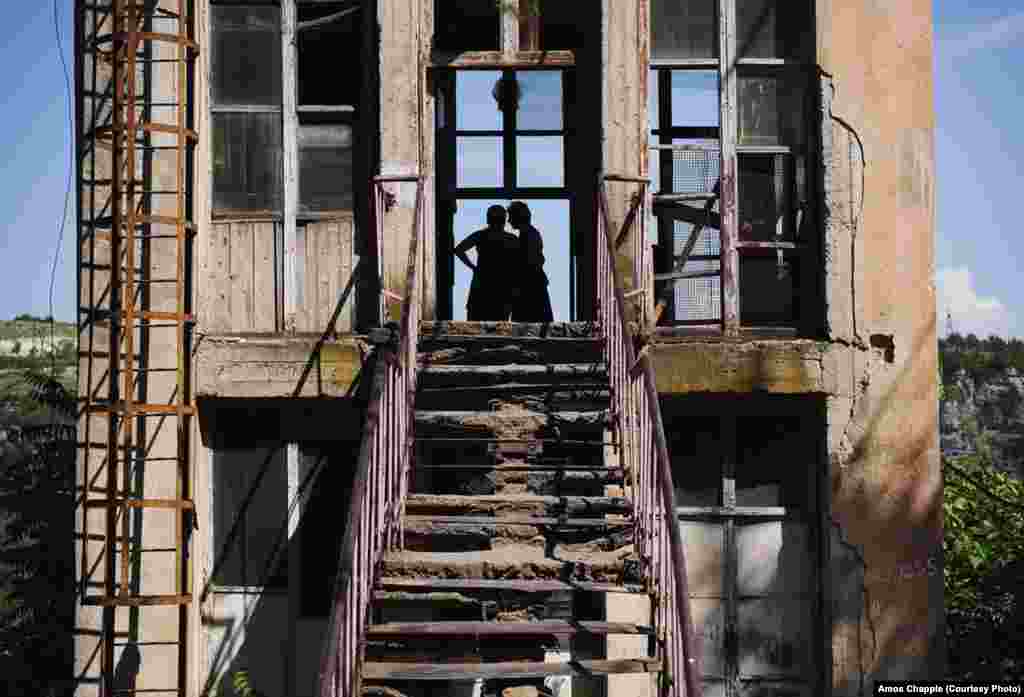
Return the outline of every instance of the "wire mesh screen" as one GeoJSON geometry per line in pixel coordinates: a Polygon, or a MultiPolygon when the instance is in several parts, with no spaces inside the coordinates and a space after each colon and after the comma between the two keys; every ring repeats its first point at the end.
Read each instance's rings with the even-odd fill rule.
{"type": "MultiPolygon", "coordinates": [[[[671,209],[660,218],[660,235],[662,247],[672,252],[663,262],[661,271],[708,272],[720,274],[720,234],[718,219],[719,208],[718,201],[714,200],[709,214],[705,213],[705,200],[697,200],[679,204],[682,208],[671,209]],[[701,225],[701,230],[684,266],[679,268],[679,259],[696,225],[701,225]]],[[[715,141],[676,140],[676,144],[695,145],[694,149],[662,151],[661,164],[671,158],[671,190],[665,193],[684,194],[709,194],[714,191],[720,176],[720,152],[715,141]]],[[[669,295],[672,307],[669,317],[673,322],[690,324],[715,323],[721,320],[721,276],[712,277],[675,279],[663,282],[672,285],[669,295]]],[[[663,289],[659,296],[664,297],[667,289],[663,289]]]]}
{"type": "MultiPolygon", "coordinates": [[[[715,322],[721,319],[720,276],[717,277],[680,279],[668,282],[675,284],[673,298],[675,320],[682,322],[715,322]]],[[[720,272],[720,259],[703,259],[695,257],[720,256],[720,231],[713,228],[704,228],[700,234],[688,260],[682,270],[688,272],[720,272]]],[[[689,223],[673,221],[673,257],[678,260],[694,227],[689,223]]]]}
{"type": "Polygon", "coordinates": [[[706,147],[699,150],[672,150],[672,193],[708,193],[713,191],[720,175],[720,151],[716,148],[706,147]]]}

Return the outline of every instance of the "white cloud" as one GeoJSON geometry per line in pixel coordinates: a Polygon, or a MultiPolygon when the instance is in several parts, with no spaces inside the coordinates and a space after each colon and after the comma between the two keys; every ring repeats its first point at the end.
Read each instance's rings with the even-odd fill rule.
{"type": "Polygon", "coordinates": [[[939,269],[936,275],[936,294],[937,310],[941,323],[940,335],[945,333],[947,312],[951,313],[955,330],[962,335],[973,333],[982,338],[995,334],[1003,337],[1008,336],[1011,323],[1010,313],[1005,305],[996,297],[982,297],[976,292],[970,271],[965,267],[939,269]]]}
{"type": "Polygon", "coordinates": [[[976,25],[957,35],[940,39],[937,43],[938,56],[946,60],[963,58],[975,52],[994,50],[1008,45],[1024,37],[1024,10],[985,23],[976,25]]]}

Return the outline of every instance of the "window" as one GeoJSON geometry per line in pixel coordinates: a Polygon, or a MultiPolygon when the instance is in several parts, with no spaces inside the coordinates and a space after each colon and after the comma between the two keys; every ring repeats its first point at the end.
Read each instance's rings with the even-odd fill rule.
{"type": "Polygon", "coordinates": [[[279,6],[232,4],[216,5],[210,10],[213,39],[211,82],[213,142],[213,209],[218,217],[262,215],[282,216],[287,199],[293,200],[299,218],[318,218],[353,209],[353,127],[360,90],[361,51],[359,5],[352,2],[327,2],[308,0],[283,0],[294,4],[284,16],[279,6]],[[297,66],[295,74],[289,74],[281,56],[294,45],[297,66]],[[296,162],[297,182],[284,181],[285,162],[296,162]],[[285,137],[284,123],[294,130],[294,137],[285,137]]]}
{"type": "Polygon", "coordinates": [[[528,197],[544,189],[549,196],[565,188],[565,140],[564,93],[567,74],[562,70],[504,71],[462,71],[454,71],[454,88],[444,111],[454,116],[450,124],[440,119],[442,140],[450,143],[454,138],[454,157],[457,164],[456,183],[458,195],[502,195],[510,199],[528,197]]]}
{"type": "Polygon", "coordinates": [[[360,90],[361,49],[358,6],[350,2],[303,2],[299,0],[297,7],[297,99],[298,215],[303,218],[315,218],[353,208],[353,126],[360,90]],[[339,66],[344,69],[345,79],[338,78],[339,66]]]}
{"type": "Polygon", "coordinates": [[[232,587],[287,588],[288,578],[285,528],[288,502],[288,490],[285,447],[247,449],[218,449],[213,452],[214,555],[214,585],[232,587]]]}
{"type": "Polygon", "coordinates": [[[810,63],[813,58],[812,10],[808,1],[786,2],[779,0],[652,0],[651,69],[649,96],[651,168],[658,233],[655,291],[662,309],[662,324],[712,328],[734,333],[742,327],[811,331],[813,305],[807,298],[816,286],[808,168],[810,63]],[[722,201],[735,202],[723,211],[722,201]],[[723,46],[721,37],[733,37],[723,46]],[[722,193],[723,182],[732,189],[722,193]]]}
{"type": "Polygon", "coordinates": [[[703,653],[702,665],[705,694],[728,697],[756,694],[763,697],[808,696],[819,692],[820,663],[815,619],[819,612],[817,485],[819,480],[817,436],[822,420],[818,408],[784,399],[765,402],[740,414],[690,399],[680,409],[665,408],[672,421],[670,451],[672,457],[680,525],[687,556],[687,570],[691,608],[703,653]]]}
{"type": "Polygon", "coordinates": [[[280,11],[277,7],[238,5],[211,7],[211,20],[213,33],[211,83],[213,148],[213,205],[215,213],[230,214],[261,212],[272,213],[281,211],[283,170],[282,147],[280,11]]]}

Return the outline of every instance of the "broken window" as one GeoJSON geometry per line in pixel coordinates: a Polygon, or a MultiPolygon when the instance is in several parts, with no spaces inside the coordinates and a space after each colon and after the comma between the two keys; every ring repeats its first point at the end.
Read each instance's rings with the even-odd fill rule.
{"type": "Polygon", "coordinates": [[[213,42],[211,81],[213,142],[213,213],[222,217],[241,214],[282,215],[287,197],[292,196],[299,217],[318,217],[353,208],[353,129],[361,85],[361,23],[359,3],[288,0],[296,3],[287,27],[283,27],[281,7],[230,3],[211,7],[213,42]],[[291,75],[282,60],[283,41],[294,47],[296,67],[291,75]],[[298,181],[284,181],[285,162],[297,164],[298,181]],[[293,124],[294,137],[284,138],[283,124],[293,124]],[[283,103],[294,104],[294,112],[284,113],[283,103]],[[283,100],[285,89],[294,100],[283,100]],[[338,66],[345,68],[339,79],[338,66]]]}
{"type": "Polygon", "coordinates": [[[706,400],[681,400],[665,409],[672,435],[670,445],[681,530],[687,553],[687,571],[691,608],[703,653],[702,669],[705,693],[730,697],[753,693],[767,696],[816,694],[820,671],[814,658],[818,601],[816,484],[821,410],[817,404],[782,398],[751,403],[738,413],[730,405],[706,400]]]}
{"type": "Polygon", "coordinates": [[[743,327],[810,331],[812,303],[807,300],[816,285],[813,277],[815,244],[810,223],[811,211],[807,172],[809,156],[808,121],[809,67],[813,52],[812,12],[807,2],[712,0],[652,0],[651,79],[649,90],[651,169],[659,234],[656,263],[656,289],[663,325],[699,325],[734,332],[743,327]],[[719,36],[730,36],[729,45],[719,46],[719,36]],[[730,210],[722,210],[722,201],[734,201],[730,210]],[[736,221],[729,229],[722,229],[722,221],[736,221]],[[722,172],[736,173],[723,183],[722,172]],[[721,21],[729,23],[724,32],[718,30],[721,21]]]}
{"type": "Polygon", "coordinates": [[[297,6],[297,99],[298,215],[306,218],[352,210],[354,204],[353,153],[353,128],[360,92],[361,38],[359,4],[351,2],[300,2],[297,6]],[[344,67],[345,79],[337,79],[339,65],[344,67]]]}
{"type": "Polygon", "coordinates": [[[237,587],[286,588],[288,580],[287,563],[287,500],[288,494],[285,447],[243,449],[229,448],[213,450],[213,491],[215,559],[213,573],[213,583],[218,586],[237,587]]]}
{"type": "Polygon", "coordinates": [[[241,5],[218,6],[211,7],[212,41],[212,59],[211,81],[213,148],[213,206],[215,214],[250,213],[273,213],[281,210],[283,171],[282,145],[280,11],[277,7],[241,5]]]}

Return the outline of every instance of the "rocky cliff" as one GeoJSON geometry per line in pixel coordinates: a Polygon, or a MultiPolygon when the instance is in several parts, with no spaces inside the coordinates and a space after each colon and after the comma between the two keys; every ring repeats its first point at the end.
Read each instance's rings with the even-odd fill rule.
{"type": "Polygon", "coordinates": [[[1024,377],[1015,367],[1009,367],[978,379],[962,368],[946,378],[940,407],[941,421],[941,446],[944,453],[973,452],[976,448],[980,437],[981,447],[991,447],[994,465],[1024,479],[1024,387],[1024,377]]]}

